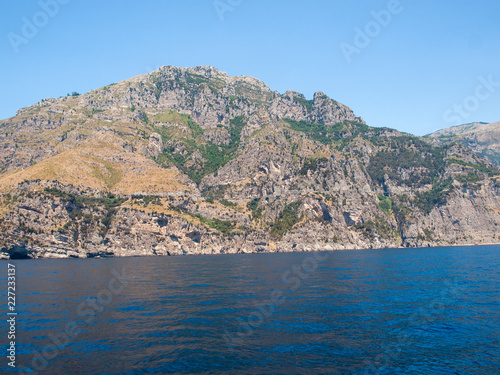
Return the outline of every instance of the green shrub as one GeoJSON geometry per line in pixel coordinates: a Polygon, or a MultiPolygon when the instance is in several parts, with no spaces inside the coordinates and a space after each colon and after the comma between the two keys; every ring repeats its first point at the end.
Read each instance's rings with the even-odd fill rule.
{"type": "Polygon", "coordinates": [[[379,204],[378,205],[381,210],[389,217],[391,216],[392,210],[392,200],[388,197],[384,196],[383,194],[379,194],[378,196],[379,200],[379,204]]]}
{"type": "Polygon", "coordinates": [[[185,77],[188,84],[194,84],[198,85],[203,83],[207,83],[209,80],[209,79],[201,75],[190,73],[186,73],[185,77]]]}
{"type": "Polygon", "coordinates": [[[306,158],[303,165],[299,171],[300,176],[301,175],[306,175],[309,170],[316,171],[318,168],[318,163],[325,162],[329,159],[323,157],[321,158],[306,158]]]}
{"type": "Polygon", "coordinates": [[[303,98],[299,97],[294,97],[293,100],[298,103],[304,106],[309,113],[312,109],[314,101],[312,100],[307,100],[303,98]]]}
{"type": "Polygon", "coordinates": [[[224,234],[229,234],[235,227],[235,223],[234,223],[230,221],[221,220],[216,218],[215,218],[208,220],[209,227],[210,226],[224,234]]]}
{"type": "Polygon", "coordinates": [[[270,229],[270,235],[276,238],[282,238],[283,234],[290,230],[294,225],[300,221],[298,214],[298,210],[301,203],[300,201],[296,201],[286,205],[283,210],[279,215],[277,219],[271,224],[270,229]]]}
{"type": "Polygon", "coordinates": [[[239,116],[230,120],[230,126],[229,133],[231,137],[231,143],[230,148],[237,147],[240,141],[241,137],[241,132],[243,128],[246,124],[246,120],[244,116],[239,116]]]}
{"type": "Polygon", "coordinates": [[[431,190],[421,193],[416,193],[416,196],[414,200],[414,204],[424,212],[428,215],[434,208],[446,203],[448,197],[453,190],[453,182],[452,178],[450,178],[443,183],[435,184],[431,190]]]}
{"type": "Polygon", "coordinates": [[[263,210],[264,208],[263,207],[259,207],[259,204],[260,198],[255,198],[253,199],[247,203],[247,208],[252,211],[252,217],[256,219],[260,219],[262,216],[263,210]]]}
{"type": "Polygon", "coordinates": [[[102,109],[96,109],[88,110],[90,109],[86,109],[82,112],[88,117],[91,118],[94,114],[103,112],[106,110],[102,109]]]}
{"type": "Polygon", "coordinates": [[[289,124],[291,129],[297,131],[305,133],[311,139],[327,145],[337,142],[339,147],[342,148],[353,139],[359,135],[368,132],[370,128],[367,125],[353,121],[346,120],[332,125],[328,125],[316,123],[311,123],[304,121],[297,121],[289,119],[282,119],[289,124]],[[342,132],[351,134],[348,136],[342,133],[342,132]]]}
{"type": "Polygon", "coordinates": [[[447,162],[452,163],[473,168],[482,173],[486,173],[490,176],[494,176],[500,174],[500,171],[495,167],[489,167],[484,164],[477,164],[466,162],[462,160],[454,158],[449,158],[447,162]]]}
{"type": "Polygon", "coordinates": [[[417,188],[427,184],[440,177],[444,171],[445,166],[444,157],[444,148],[436,147],[430,145],[416,137],[410,136],[400,136],[385,140],[386,144],[386,149],[378,152],[374,155],[370,157],[370,162],[367,167],[367,171],[373,181],[379,185],[383,185],[385,175],[399,183],[403,183],[417,188]],[[411,178],[404,180],[402,179],[401,175],[403,171],[409,172],[411,178]]]}
{"type": "Polygon", "coordinates": [[[141,119],[144,123],[149,124],[150,122],[148,117],[145,111],[143,110],[139,110],[139,111],[141,115],[141,119]]]}
{"type": "Polygon", "coordinates": [[[236,204],[228,200],[224,199],[220,200],[220,203],[227,207],[232,207],[232,208],[237,206],[236,204]]]}
{"type": "Polygon", "coordinates": [[[458,175],[454,176],[455,180],[465,185],[473,184],[481,180],[482,180],[482,178],[476,174],[472,173],[468,173],[466,174],[458,175]]]}
{"type": "MultiPolygon", "coordinates": [[[[67,193],[55,188],[44,188],[45,193],[52,197],[58,197],[72,204],[72,209],[68,216],[73,220],[73,223],[67,223],[64,227],[66,231],[72,224],[76,226],[79,221],[81,223],[80,230],[87,232],[92,224],[102,225],[102,227],[99,231],[102,236],[105,236],[112,220],[115,214],[117,208],[127,200],[126,198],[115,197],[114,195],[110,193],[105,197],[92,197],[67,193]],[[94,216],[83,211],[86,209],[93,211],[99,210],[99,208],[104,209],[104,216],[94,216]]],[[[73,234],[77,236],[77,231],[73,234]]]]}
{"type": "Polygon", "coordinates": [[[362,231],[365,236],[372,239],[374,238],[374,234],[375,224],[372,220],[368,220],[368,221],[354,225],[354,228],[358,230],[362,231]]]}
{"type": "Polygon", "coordinates": [[[230,120],[229,133],[231,140],[230,145],[217,145],[202,138],[203,130],[198,124],[193,121],[189,115],[180,114],[174,111],[168,111],[155,116],[155,121],[164,122],[177,122],[185,125],[191,130],[191,135],[186,137],[182,136],[180,139],[172,138],[172,129],[163,127],[154,127],[155,131],[161,135],[164,142],[174,139],[183,145],[188,152],[185,156],[168,152],[162,153],[155,161],[164,167],[168,167],[173,164],[182,171],[189,176],[192,181],[199,184],[204,176],[214,173],[222,166],[234,158],[237,154],[242,129],[246,124],[245,118],[240,116],[230,120]],[[206,161],[190,167],[184,166],[194,151],[198,151],[206,161]]]}
{"type": "Polygon", "coordinates": [[[290,126],[293,130],[306,133],[308,137],[324,144],[331,144],[335,140],[341,139],[335,133],[343,129],[343,122],[330,127],[325,126],[327,125],[315,123],[311,123],[304,121],[297,121],[289,119],[284,119],[290,126]]]}
{"type": "Polygon", "coordinates": [[[133,195],[132,198],[134,202],[135,203],[143,205],[145,207],[149,205],[150,203],[154,205],[161,205],[161,201],[159,197],[158,196],[144,195],[133,195]]]}

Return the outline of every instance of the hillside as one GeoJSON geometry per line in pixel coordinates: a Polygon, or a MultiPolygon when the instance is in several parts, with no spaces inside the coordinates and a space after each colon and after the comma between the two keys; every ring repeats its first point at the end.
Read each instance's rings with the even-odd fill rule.
{"type": "Polygon", "coordinates": [[[164,255],[400,247],[497,242],[496,234],[500,223],[500,173],[497,168],[458,143],[434,144],[426,139],[385,128],[371,128],[348,107],[317,91],[311,101],[295,91],[273,92],[263,82],[251,77],[232,77],[212,67],[180,68],[167,66],[149,74],[142,75],[83,94],[47,99],[19,111],[15,117],[0,122],[0,255],[5,258],[122,256],[135,255],[164,255]]]}
{"type": "Polygon", "coordinates": [[[426,136],[433,139],[433,143],[437,145],[447,144],[452,142],[456,142],[461,144],[477,153],[481,156],[488,159],[493,163],[500,167],[500,122],[490,123],[474,123],[461,125],[437,131],[426,136]]]}

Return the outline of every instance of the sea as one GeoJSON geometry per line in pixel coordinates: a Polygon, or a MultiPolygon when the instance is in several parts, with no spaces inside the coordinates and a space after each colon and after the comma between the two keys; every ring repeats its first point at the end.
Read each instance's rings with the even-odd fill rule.
{"type": "Polygon", "coordinates": [[[500,245],[484,246],[311,252],[85,259],[4,260],[0,262],[0,273],[3,286],[3,329],[0,335],[3,346],[0,368],[2,374],[208,374],[414,374],[445,375],[500,374],[500,245]],[[8,304],[7,287],[15,285],[14,292],[15,304],[8,304]]]}

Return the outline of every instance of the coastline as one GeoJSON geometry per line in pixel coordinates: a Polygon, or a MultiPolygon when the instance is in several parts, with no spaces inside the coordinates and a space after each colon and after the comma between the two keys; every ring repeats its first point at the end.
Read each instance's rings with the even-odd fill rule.
{"type": "MultiPolygon", "coordinates": [[[[301,250],[281,250],[248,251],[244,252],[240,251],[224,252],[187,252],[180,254],[175,253],[167,254],[124,254],[116,255],[108,253],[96,254],[87,254],[87,256],[76,256],[72,255],[62,256],[62,254],[52,253],[46,253],[42,256],[13,258],[6,257],[6,253],[0,253],[0,260],[23,260],[46,259],[100,259],[121,258],[144,257],[192,256],[209,255],[233,255],[256,254],[296,253],[328,252],[333,251],[357,251],[380,250],[406,250],[455,247],[453,248],[469,247],[500,246],[500,243],[484,243],[441,244],[428,244],[425,246],[407,246],[403,247],[399,246],[369,247],[342,247],[334,248],[330,245],[322,246],[320,245],[302,248],[301,250]]],[[[71,254],[76,253],[74,250],[70,250],[71,254]]]]}

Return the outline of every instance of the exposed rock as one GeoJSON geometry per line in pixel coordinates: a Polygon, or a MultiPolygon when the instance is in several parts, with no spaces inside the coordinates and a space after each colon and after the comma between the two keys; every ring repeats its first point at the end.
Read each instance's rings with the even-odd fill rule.
{"type": "Polygon", "coordinates": [[[390,129],[369,127],[347,107],[317,91],[311,101],[295,91],[273,92],[262,82],[252,77],[231,77],[213,67],[180,68],[168,66],[79,96],[47,99],[18,111],[18,115],[0,123],[0,258],[39,258],[275,252],[449,245],[479,243],[497,243],[500,223],[500,171],[475,153],[458,144],[432,145],[445,143],[412,136],[390,129]]]}
{"type": "Polygon", "coordinates": [[[210,129],[204,133],[203,137],[208,141],[212,142],[213,144],[220,145],[226,145],[226,146],[230,144],[231,140],[229,133],[227,129],[221,128],[217,128],[215,129],[210,129]]]}
{"type": "Polygon", "coordinates": [[[157,133],[152,133],[149,138],[148,149],[148,153],[150,157],[157,158],[164,151],[164,147],[161,135],[157,133]]]}

